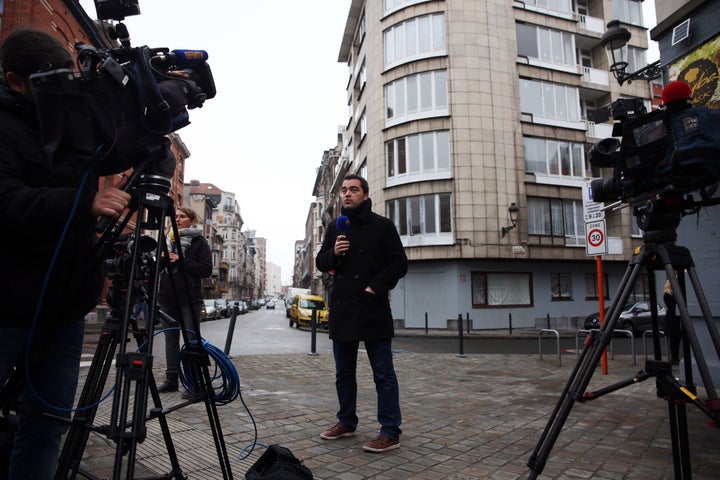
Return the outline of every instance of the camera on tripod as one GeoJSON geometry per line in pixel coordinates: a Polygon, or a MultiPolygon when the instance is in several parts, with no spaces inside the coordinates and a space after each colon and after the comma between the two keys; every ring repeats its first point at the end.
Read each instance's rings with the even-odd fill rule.
{"type": "Polygon", "coordinates": [[[189,124],[188,109],[203,107],[205,100],[215,97],[216,91],[213,76],[207,61],[208,53],[201,50],[170,50],[166,48],[130,47],[126,27],[118,23],[114,30],[123,31],[120,48],[104,49],[80,43],[76,44],[78,73],[64,68],[31,75],[34,96],[38,109],[44,147],[49,154],[62,154],[64,148],[71,148],[74,155],[83,157],[98,175],[111,175],[144,165],[146,180],[153,188],[167,192],[175,169],[175,158],[170,150],[169,141],[165,136],[189,124]]]}
{"type": "Polygon", "coordinates": [[[135,233],[121,236],[113,246],[111,254],[104,261],[103,265],[105,274],[110,280],[119,281],[127,279],[130,273],[132,264],[132,257],[131,253],[136,246],[136,241],[138,253],[135,272],[133,280],[140,281],[146,281],[150,276],[155,263],[155,259],[151,252],[157,247],[157,243],[152,237],[145,235],[136,238],[135,233]]]}
{"type": "Polygon", "coordinates": [[[661,193],[683,194],[711,186],[720,179],[720,111],[702,106],[693,107],[690,100],[690,88],[683,82],[671,82],[663,91],[664,108],[647,114],[642,101],[637,99],[620,99],[612,103],[611,112],[617,122],[614,126],[613,136],[597,142],[590,151],[590,162],[598,167],[614,169],[612,177],[591,181],[592,199],[598,202],[620,201],[634,204],[637,199],[661,193]]]}

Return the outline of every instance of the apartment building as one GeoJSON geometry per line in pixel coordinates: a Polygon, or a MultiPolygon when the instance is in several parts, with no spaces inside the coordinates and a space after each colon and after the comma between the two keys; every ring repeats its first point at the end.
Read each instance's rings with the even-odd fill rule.
{"type": "MultiPolygon", "coordinates": [[[[590,166],[588,153],[593,143],[612,134],[612,119],[606,118],[609,105],[620,96],[642,100],[650,109],[651,87],[646,81],[619,84],[613,77],[601,38],[609,21],[616,18],[631,34],[627,72],[645,67],[648,42],[640,3],[632,0],[529,0],[525,2],[498,0],[352,0],[337,61],[348,64],[347,94],[349,119],[342,135],[342,155],[326,174],[322,217],[325,225],[340,213],[333,210],[336,180],[349,170],[367,177],[375,211],[395,221],[410,261],[409,272],[393,291],[390,299],[398,325],[423,327],[426,315],[431,328],[451,328],[459,315],[469,315],[474,329],[545,326],[573,326],[598,308],[598,286],[595,257],[587,256],[582,187],[588,179],[612,174],[590,166]]],[[[605,298],[612,296],[635,246],[641,243],[640,233],[628,209],[605,213],[608,253],[603,256],[605,298]]],[[[648,294],[645,282],[638,282],[634,296],[644,298],[648,294]]]]}

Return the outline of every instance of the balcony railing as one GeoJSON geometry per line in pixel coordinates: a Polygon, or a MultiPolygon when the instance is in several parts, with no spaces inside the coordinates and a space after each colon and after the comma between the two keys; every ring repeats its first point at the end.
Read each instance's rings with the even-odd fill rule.
{"type": "Polygon", "coordinates": [[[584,82],[596,84],[606,86],[610,86],[610,73],[606,70],[602,70],[589,67],[581,66],[582,77],[582,81],[584,82]]]}
{"type": "Polygon", "coordinates": [[[592,32],[602,34],[605,32],[605,25],[603,19],[581,14],[575,14],[577,20],[578,26],[583,29],[592,32]]]}

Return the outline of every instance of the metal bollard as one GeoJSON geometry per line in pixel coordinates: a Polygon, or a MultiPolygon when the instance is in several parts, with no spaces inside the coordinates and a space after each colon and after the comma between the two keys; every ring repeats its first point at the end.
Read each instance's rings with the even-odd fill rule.
{"type": "Polygon", "coordinates": [[[509,335],[511,335],[513,334],[512,317],[512,313],[509,313],[509,335]]]}
{"type": "Polygon", "coordinates": [[[312,308],[311,323],[311,351],[307,354],[313,356],[318,355],[316,351],[316,343],[317,321],[317,310],[312,308]]]}
{"type": "Polygon", "coordinates": [[[458,314],[458,322],[459,344],[459,352],[458,357],[464,357],[464,349],[463,326],[463,321],[462,314],[458,314]]]}
{"type": "Polygon", "coordinates": [[[425,312],[425,334],[428,334],[428,314],[429,313],[425,312]]]}
{"type": "Polygon", "coordinates": [[[237,315],[239,310],[238,303],[239,302],[235,302],[233,306],[229,324],[225,347],[224,349],[224,353],[229,356],[230,347],[232,342],[236,320],[237,315]]]}

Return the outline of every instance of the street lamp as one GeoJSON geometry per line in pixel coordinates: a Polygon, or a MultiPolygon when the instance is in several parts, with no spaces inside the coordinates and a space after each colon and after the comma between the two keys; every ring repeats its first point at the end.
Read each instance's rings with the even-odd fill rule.
{"type": "Polygon", "coordinates": [[[519,211],[519,207],[513,202],[508,209],[509,214],[511,222],[511,226],[506,226],[501,228],[501,236],[503,237],[512,230],[516,227],[518,218],[519,211]]]}
{"type": "Polygon", "coordinates": [[[607,51],[609,68],[621,86],[625,82],[632,83],[632,81],[637,79],[650,81],[660,77],[662,72],[660,66],[660,62],[657,61],[633,73],[627,73],[626,69],[628,65],[627,58],[627,44],[631,37],[631,33],[625,28],[620,26],[620,20],[611,20],[607,25],[607,30],[601,38],[600,43],[607,51]]]}

